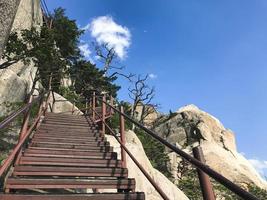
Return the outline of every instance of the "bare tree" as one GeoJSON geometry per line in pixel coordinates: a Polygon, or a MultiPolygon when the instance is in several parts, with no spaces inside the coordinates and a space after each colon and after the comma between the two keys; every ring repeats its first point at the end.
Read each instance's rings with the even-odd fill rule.
{"type": "Polygon", "coordinates": [[[126,74],[121,71],[126,68],[124,67],[126,66],[122,66],[120,62],[120,60],[114,48],[115,47],[110,47],[110,45],[108,43],[100,44],[93,42],[92,45],[94,46],[96,54],[100,62],[102,62],[104,65],[104,70],[105,76],[108,76],[108,73],[109,71],[113,71],[109,76],[111,78],[118,76],[121,76],[131,81],[131,78],[134,77],[134,74],[130,73],[131,74],[126,74]]]}
{"type": "MultiPolygon", "coordinates": [[[[159,106],[159,104],[152,103],[153,100],[155,96],[155,88],[153,87],[149,87],[147,83],[146,82],[148,78],[147,74],[144,78],[140,75],[138,75],[133,87],[132,88],[128,88],[129,94],[129,96],[133,101],[131,112],[131,117],[137,119],[140,123],[144,123],[144,120],[151,114],[155,112],[155,111],[159,106]],[[139,110],[137,114],[137,111],[138,107],[142,107],[139,110]]],[[[132,130],[134,130],[136,126],[132,125],[132,130]]]]}

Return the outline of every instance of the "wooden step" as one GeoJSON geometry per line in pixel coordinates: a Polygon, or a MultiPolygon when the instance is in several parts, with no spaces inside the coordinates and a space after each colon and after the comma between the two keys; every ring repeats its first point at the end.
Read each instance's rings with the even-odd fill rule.
{"type": "Polygon", "coordinates": [[[60,119],[58,120],[62,119],[66,119],[81,120],[86,120],[86,117],[85,116],[81,116],[77,115],[76,116],[66,115],[61,115],[63,114],[57,115],[59,114],[55,115],[48,115],[46,114],[45,118],[48,119],[60,119]]]}
{"type": "Polygon", "coordinates": [[[34,157],[22,156],[19,161],[19,165],[37,165],[42,166],[40,165],[47,166],[68,166],[87,167],[121,167],[121,161],[112,159],[93,159],[65,158],[61,158],[41,157],[34,157]]]}
{"type": "Polygon", "coordinates": [[[113,150],[110,146],[106,145],[86,145],[80,144],[82,145],[72,144],[57,144],[41,143],[33,143],[28,147],[40,147],[49,148],[53,148],[58,149],[56,148],[71,149],[80,149],[97,150],[102,150],[111,151],[113,150]]]}
{"type": "Polygon", "coordinates": [[[33,139],[31,143],[32,146],[38,146],[38,144],[47,144],[51,145],[49,144],[56,145],[66,145],[83,146],[105,146],[109,145],[109,142],[95,141],[65,141],[64,139],[60,141],[51,141],[43,140],[45,139],[39,140],[33,139]]]}
{"type": "Polygon", "coordinates": [[[52,127],[54,128],[44,127],[40,127],[38,130],[38,132],[51,132],[66,133],[74,133],[72,134],[78,133],[82,133],[84,134],[89,133],[93,133],[98,132],[97,130],[89,129],[80,129],[64,128],[58,128],[54,127],[56,128],[52,127]]]}
{"type": "Polygon", "coordinates": [[[80,149],[68,148],[60,148],[56,147],[58,148],[50,147],[39,147],[29,146],[28,149],[32,149],[47,150],[58,150],[63,151],[61,150],[72,151],[78,151],[82,152],[80,151],[87,152],[111,152],[113,151],[113,147],[105,148],[101,148],[97,147],[90,149],[84,149],[78,148],[80,149]]]}
{"type": "Polygon", "coordinates": [[[128,170],[125,168],[105,168],[85,167],[58,167],[30,166],[19,166],[19,165],[14,167],[13,175],[16,176],[45,176],[76,177],[127,177],[128,175],[128,170]]]}
{"type": "Polygon", "coordinates": [[[84,138],[89,137],[87,138],[94,137],[101,137],[103,136],[99,133],[77,133],[79,132],[74,133],[62,132],[63,133],[56,132],[54,131],[53,133],[49,132],[40,132],[36,133],[36,136],[40,136],[53,137],[59,137],[63,138],[68,137],[74,137],[79,138],[83,137],[84,138]]]}
{"type": "Polygon", "coordinates": [[[86,130],[91,129],[95,129],[95,127],[87,125],[88,126],[74,126],[71,124],[54,124],[42,123],[40,127],[41,128],[55,128],[55,127],[59,129],[72,129],[76,130],[77,129],[86,130]]]}
{"type": "Polygon", "coordinates": [[[69,136],[72,137],[77,137],[75,138],[84,137],[82,138],[87,137],[102,137],[102,136],[99,132],[91,133],[90,132],[86,133],[81,133],[77,132],[73,133],[67,132],[55,132],[57,131],[51,132],[45,132],[41,131],[37,133],[36,132],[36,136],[44,136],[53,138],[56,137],[64,138],[69,136]]]}
{"type": "Polygon", "coordinates": [[[50,130],[46,129],[38,129],[37,133],[41,132],[44,133],[44,132],[47,133],[65,133],[76,134],[80,133],[78,134],[86,134],[90,133],[91,134],[100,132],[97,130],[88,130],[84,131],[80,130],[73,130],[67,129],[63,130],[55,128],[54,128],[50,130]]]}
{"type": "Polygon", "coordinates": [[[47,141],[56,142],[67,141],[80,142],[84,142],[101,141],[106,141],[106,138],[102,137],[92,137],[78,138],[74,137],[74,138],[52,137],[45,136],[39,135],[34,135],[34,138],[33,136],[32,141],[47,141]]]}
{"type": "Polygon", "coordinates": [[[62,124],[64,125],[58,125],[60,124],[56,125],[47,124],[43,124],[38,128],[42,129],[46,128],[47,129],[57,128],[58,129],[69,129],[78,130],[76,129],[85,130],[94,130],[98,129],[94,126],[69,126],[62,124]]]}
{"type": "Polygon", "coordinates": [[[145,200],[145,194],[140,192],[135,192],[137,193],[106,193],[86,194],[52,194],[40,195],[20,194],[0,194],[0,199],[3,200],[145,200]]]}
{"type": "Polygon", "coordinates": [[[134,190],[135,188],[135,179],[129,179],[131,178],[125,179],[81,179],[72,178],[64,179],[42,179],[38,178],[34,179],[30,178],[8,178],[6,184],[6,189],[87,189],[91,188],[104,189],[115,189],[134,190]]]}
{"type": "Polygon", "coordinates": [[[128,179],[128,168],[122,168],[122,162],[117,159],[117,153],[112,152],[113,149],[102,135],[99,127],[82,116],[48,113],[38,129],[33,135],[28,146],[24,150],[12,170],[11,177],[7,177],[5,184],[4,192],[11,192],[7,194],[0,193],[0,200],[129,200],[145,200],[145,193],[135,193],[135,179],[128,179]],[[110,189],[115,193],[96,193],[95,189],[110,189]],[[80,193],[86,189],[93,189],[93,193],[80,193]]]}
{"type": "Polygon", "coordinates": [[[45,117],[48,118],[52,117],[61,118],[65,117],[78,119],[81,118],[86,118],[82,115],[75,115],[64,113],[46,113],[45,117]]]}
{"type": "Polygon", "coordinates": [[[26,149],[23,153],[23,155],[27,156],[46,157],[52,157],[71,158],[83,158],[102,159],[117,159],[117,153],[113,152],[91,152],[77,151],[61,150],[63,151],[55,150],[46,150],[30,149],[26,149]]]}
{"type": "Polygon", "coordinates": [[[65,137],[61,136],[53,135],[52,137],[45,134],[34,134],[33,139],[36,138],[44,139],[42,138],[47,139],[62,139],[74,141],[77,140],[82,140],[95,141],[97,140],[102,141],[100,140],[106,141],[106,138],[105,138],[101,136],[100,137],[96,136],[91,137],[85,136],[86,137],[70,136],[63,136],[65,137]]]}
{"type": "Polygon", "coordinates": [[[54,126],[50,125],[46,125],[42,124],[39,128],[41,129],[48,130],[52,130],[56,129],[57,130],[61,130],[66,131],[64,130],[71,131],[69,130],[76,131],[85,131],[96,130],[95,128],[91,127],[87,127],[83,126],[79,127],[70,126],[62,125],[56,125],[54,126]]]}
{"type": "Polygon", "coordinates": [[[85,122],[78,121],[74,122],[76,121],[67,122],[69,121],[57,121],[47,120],[42,121],[45,122],[42,124],[47,125],[64,125],[68,126],[81,127],[91,127],[94,125],[90,124],[90,122],[84,121],[85,122]]]}

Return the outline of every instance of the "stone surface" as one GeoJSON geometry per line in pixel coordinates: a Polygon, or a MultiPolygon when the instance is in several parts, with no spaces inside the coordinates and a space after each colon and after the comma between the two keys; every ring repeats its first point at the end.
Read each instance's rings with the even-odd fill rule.
{"type": "Polygon", "coordinates": [[[230,151],[236,151],[236,146],[235,141],[234,134],[230,129],[225,129],[219,120],[205,112],[198,109],[195,105],[191,105],[180,108],[176,113],[174,113],[172,118],[168,119],[164,119],[164,123],[160,123],[155,129],[162,137],[166,138],[169,142],[174,143],[178,142],[182,146],[187,146],[192,144],[196,142],[200,142],[200,140],[204,140],[217,143],[219,145],[230,151]]]}
{"type": "MultiPolygon", "coordinates": [[[[32,62],[26,66],[21,62],[20,62],[8,67],[10,68],[0,70],[0,117],[8,113],[4,112],[8,109],[5,107],[5,103],[14,102],[18,102],[23,101],[25,97],[29,92],[31,88],[32,84],[32,80],[33,80],[36,72],[36,68],[34,67],[32,62]]],[[[12,31],[19,31],[25,29],[29,29],[33,26],[39,27],[42,23],[42,15],[40,7],[40,3],[39,0],[22,0],[19,5],[14,21],[12,28],[12,31]]],[[[16,1],[10,1],[11,3],[16,1]]]]}
{"type": "Polygon", "coordinates": [[[147,127],[149,127],[149,128],[153,126],[154,121],[159,117],[159,114],[156,109],[152,106],[148,105],[144,105],[141,103],[137,105],[136,110],[136,114],[135,112],[136,119],[140,120],[143,112],[148,113],[143,120],[143,124],[147,127]]]}
{"type": "MultiPolygon", "coordinates": [[[[225,128],[219,120],[193,105],[189,105],[181,108],[170,118],[167,117],[163,118],[161,122],[155,129],[157,133],[171,143],[183,149],[188,152],[191,152],[191,147],[195,145],[201,145],[207,164],[231,180],[241,185],[244,184],[253,183],[262,188],[267,188],[267,183],[260,176],[247,159],[244,158],[241,154],[237,152],[234,133],[230,130],[225,128]]],[[[174,153],[170,153],[169,155],[171,162],[171,166],[174,178],[176,178],[177,174],[177,167],[180,160],[174,153]]]]}
{"type": "MultiPolygon", "coordinates": [[[[126,146],[134,156],[141,164],[155,181],[163,190],[169,198],[169,199],[174,200],[178,199],[181,200],[188,200],[184,193],[178,189],[176,185],[169,180],[161,173],[158,170],[154,169],[147,157],[140,141],[133,131],[128,131],[126,134],[126,146]]],[[[160,200],[162,199],[157,192],[142,173],[127,154],[127,167],[129,171],[129,177],[135,178],[136,182],[136,191],[141,191],[145,192],[146,198],[148,200],[160,200]]],[[[111,144],[114,148],[114,151],[116,151],[120,157],[121,152],[119,144],[113,136],[107,135],[107,139],[111,144]]]]}
{"type": "MultiPolygon", "coordinates": [[[[74,111],[73,113],[74,115],[83,114],[79,109],[70,102],[60,95],[56,93],[54,93],[55,99],[56,100],[54,105],[53,108],[53,113],[58,113],[65,112],[67,114],[72,114],[72,111],[74,111]]],[[[52,106],[53,100],[53,98],[51,94],[49,101],[49,102],[52,106]]],[[[49,112],[52,112],[50,111],[52,110],[48,109],[49,112]]]]}
{"type": "Polygon", "coordinates": [[[39,0],[21,0],[15,17],[14,22],[12,26],[12,31],[19,31],[25,29],[29,29],[33,27],[39,28],[42,24],[43,23],[42,18],[42,13],[39,0]]]}
{"type": "Polygon", "coordinates": [[[202,141],[201,145],[205,158],[207,164],[220,173],[234,182],[240,185],[253,184],[254,184],[262,188],[267,189],[267,184],[265,180],[263,180],[259,174],[247,159],[242,155],[236,151],[231,152],[226,150],[220,146],[213,143],[206,141],[202,141]]]}
{"type": "Polygon", "coordinates": [[[15,17],[20,0],[0,0],[0,8],[1,12],[0,19],[0,57],[1,57],[4,47],[8,38],[9,33],[12,27],[13,22],[15,17]]]}

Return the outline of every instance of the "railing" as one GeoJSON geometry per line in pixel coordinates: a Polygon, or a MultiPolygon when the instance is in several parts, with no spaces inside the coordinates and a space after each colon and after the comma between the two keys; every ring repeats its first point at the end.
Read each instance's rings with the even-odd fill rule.
{"type": "MultiPolygon", "coordinates": [[[[141,129],[158,141],[179,155],[186,160],[192,165],[197,168],[201,187],[204,200],[214,200],[215,198],[210,181],[208,175],[242,198],[246,200],[258,200],[258,198],[253,195],[237,185],[211,168],[207,165],[203,163],[204,161],[203,155],[201,149],[195,148],[193,151],[195,158],[189,154],[185,152],[168,142],[164,139],[160,137],[157,133],[149,129],[123,112],[123,106],[119,109],[112,104],[108,103],[105,94],[101,96],[103,97],[96,96],[94,92],[89,104],[91,105],[90,109],[92,110],[92,120],[94,121],[97,114],[101,118],[102,134],[104,134],[107,127],[109,131],[121,145],[122,153],[122,162],[125,167],[126,165],[126,152],[129,156],[142,172],[149,181],[155,188],[164,200],[168,200],[169,199],[162,189],[158,187],[156,183],[145,170],[142,166],[135,158],[127,148],[125,144],[125,140],[124,119],[126,119],[130,122],[134,124],[141,129]],[[120,128],[121,140],[117,137],[115,132],[112,129],[106,122],[106,113],[107,107],[110,108],[110,112],[114,113],[115,112],[119,114],[120,118],[120,128]],[[95,111],[96,106],[96,100],[102,103],[102,115],[95,111]]],[[[109,102],[113,103],[113,98],[111,98],[109,102]]]]}
{"type": "MultiPolygon", "coordinates": [[[[84,111],[86,117],[89,117],[94,123],[98,118],[101,125],[101,134],[104,135],[107,129],[115,138],[121,146],[121,153],[122,167],[126,168],[126,152],[152,185],[164,200],[170,200],[167,196],[144,168],[129,150],[126,146],[125,135],[125,119],[126,119],[144,131],[162,144],[169,148],[198,169],[199,178],[204,200],[214,200],[215,198],[208,176],[212,177],[217,181],[236,194],[246,200],[258,200],[258,198],[246,191],[205,164],[203,164],[203,156],[200,149],[196,148],[193,151],[195,158],[163,139],[156,133],[130,117],[126,114],[125,114],[122,105],[119,109],[113,105],[114,101],[111,96],[108,103],[107,95],[97,96],[94,91],[92,98],[86,104],[85,109],[81,109],[84,111]],[[120,138],[117,136],[115,131],[110,127],[105,119],[115,112],[119,114],[120,120],[120,138]],[[97,101],[101,103],[101,112],[97,111],[96,105],[97,101]],[[88,113],[88,109],[92,109],[92,113],[88,113]]],[[[49,92],[46,99],[44,101],[44,95],[34,98],[31,96],[28,101],[28,103],[18,110],[13,113],[0,123],[0,129],[4,128],[7,126],[19,116],[24,113],[24,118],[18,143],[15,147],[12,152],[4,162],[0,169],[0,178],[2,179],[1,183],[12,165],[17,162],[17,159],[34,129],[38,126],[41,116],[44,115],[49,105],[48,102],[51,94],[53,98],[53,104],[55,100],[53,92],[49,92]],[[40,101],[38,114],[30,127],[29,126],[29,118],[30,110],[35,102],[40,101]]]]}
{"type": "Polygon", "coordinates": [[[10,168],[17,162],[18,158],[27,142],[31,134],[38,126],[42,115],[44,115],[48,107],[48,103],[50,96],[50,92],[48,93],[44,93],[35,98],[31,95],[28,100],[28,103],[10,115],[4,120],[0,123],[0,129],[6,128],[7,126],[15,120],[21,115],[24,114],[24,118],[21,129],[19,134],[19,138],[18,142],[14,148],[9,156],[5,159],[3,164],[0,168],[0,182],[1,188],[3,188],[4,180],[10,168]],[[30,118],[30,112],[34,104],[38,103],[39,101],[39,106],[37,116],[36,115],[33,122],[31,125],[29,124],[30,118]]]}

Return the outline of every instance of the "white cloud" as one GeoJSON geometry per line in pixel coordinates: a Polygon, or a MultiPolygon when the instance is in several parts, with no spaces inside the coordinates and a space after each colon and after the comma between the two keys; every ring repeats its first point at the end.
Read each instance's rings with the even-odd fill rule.
{"type": "Polygon", "coordinates": [[[265,174],[264,171],[267,170],[267,161],[255,159],[249,159],[249,161],[260,174],[263,175],[265,174]]]}
{"type": "Polygon", "coordinates": [[[85,58],[90,59],[91,52],[89,48],[89,45],[87,44],[81,44],[79,47],[79,48],[81,52],[84,56],[85,58]]]}
{"type": "Polygon", "coordinates": [[[148,76],[150,77],[148,78],[155,79],[157,78],[157,75],[152,73],[151,72],[148,76]]]}
{"type": "Polygon", "coordinates": [[[113,48],[120,59],[124,59],[127,53],[127,49],[130,45],[131,41],[131,34],[128,28],[124,26],[122,26],[116,23],[111,16],[99,16],[101,17],[94,18],[91,23],[90,23],[83,28],[85,30],[89,30],[91,34],[92,38],[93,36],[99,44],[109,44],[110,48],[113,48]]]}

